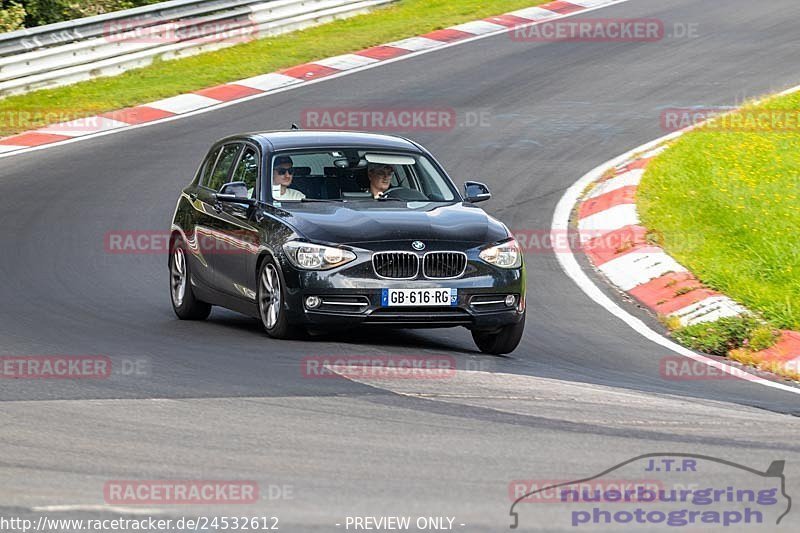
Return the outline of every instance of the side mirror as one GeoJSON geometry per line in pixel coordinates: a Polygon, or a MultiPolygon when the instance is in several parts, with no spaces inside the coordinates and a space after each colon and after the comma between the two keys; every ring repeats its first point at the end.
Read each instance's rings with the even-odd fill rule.
{"type": "Polygon", "coordinates": [[[491,199],[491,193],[487,185],[479,182],[471,181],[464,182],[465,201],[472,203],[477,203],[491,199]]]}
{"type": "Polygon", "coordinates": [[[223,185],[215,196],[217,201],[222,202],[240,203],[250,205],[255,205],[256,200],[249,197],[247,184],[244,182],[238,181],[240,182],[230,182],[223,185]]]}
{"type": "Polygon", "coordinates": [[[236,182],[230,182],[223,185],[219,190],[219,194],[227,196],[232,195],[239,198],[248,198],[248,188],[246,183],[241,181],[236,182]]]}

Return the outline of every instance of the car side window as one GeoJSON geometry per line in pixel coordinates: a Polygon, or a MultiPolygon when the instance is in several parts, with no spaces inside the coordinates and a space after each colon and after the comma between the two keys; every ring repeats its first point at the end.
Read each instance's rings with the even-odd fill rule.
{"type": "Polygon", "coordinates": [[[223,148],[212,173],[205,186],[215,191],[219,191],[222,186],[228,182],[228,177],[231,168],[242,146],[240,143],[225,145],[223,148]]]}
{"type": "Polygon", "coordinates": [[[255,149],[248,146],[241,157],[232,177],[230,181],[240,181],[246,183],[249,197],[253,197],[258,176],[258,156],[255,149]]]}
{"type": "Polygon", "coordinates": [[[217,147],[209,152],[206,158],[203,163],[201,170],[201,175],[198,184],[202,186],[206,186],[213,169],[221,148],[217,147]]]}

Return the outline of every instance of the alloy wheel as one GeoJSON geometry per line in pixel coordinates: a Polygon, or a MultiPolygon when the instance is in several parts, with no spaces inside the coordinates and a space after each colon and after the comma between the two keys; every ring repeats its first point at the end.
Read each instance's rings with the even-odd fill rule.
{"type": "Polygon", "coordinates": [[[277,271],[273,264],[268,264],[262,272],[261,280],[260,303],[259,301],[262,319],[267,329],[273,329],[278,322],[281,303],[281,294],[280,279],[277,271]]]}
{"type": "Polygon", "coordinates": [[[173,252],[173,256],[171,268],[171,289],[173,301],[176,307],[180,307],[183,303],[187,285],[186,262],[184,251],[181,247],[176,247],[173,252]]]}

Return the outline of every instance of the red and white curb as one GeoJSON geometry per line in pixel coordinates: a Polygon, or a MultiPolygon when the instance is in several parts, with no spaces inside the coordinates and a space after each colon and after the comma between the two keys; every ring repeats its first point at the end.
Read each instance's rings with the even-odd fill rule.
{"type": "MultiPolygon", "coordinates": [[[[747,309],[730,298],[703,285],[701,281],[658,246],[658,235],[654,235],[640,224],[636,203],[637,189],[647,165],[667,147],[663,145],[642,154],[631,157],[608,169],[583,198],[577,209],[577,225],[582,248],[594,267],[614,285],[634,298],[645,307],[660,316],[677,319],[682,327],[749,313],[747,309]]],[[[800,375],[800,333],[784,331],[777,345],[751,356],[764,368],[800,375]]]]}
{"type": "Polygon", "coordinates": [[[155,122],[278,91],[291,87],[396,60],[441,48],[463,41],[510,31],[515,28],[537,24],[618,3],[627,0],[558,0],[549,3],[466,23],[351,53],[307,63],[272,73],[265,74],[137,106],[52,125],[0,139],[0,155],[41,146],[65,142],[110,131],[115,131],[155,122]]]}

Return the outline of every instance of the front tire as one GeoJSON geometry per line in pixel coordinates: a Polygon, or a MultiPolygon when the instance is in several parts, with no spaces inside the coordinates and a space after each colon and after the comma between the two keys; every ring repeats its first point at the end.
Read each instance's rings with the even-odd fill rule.
{"type": "Polygon", "coordinates": [[[205,320],[211,312],[211,305],[196,298],[192,289],[190,268],[186,255],[186,248],[181,239],[177,238],[174,243],[170,255],[169,267],[170,273],[170,293],[173,310],[180,320],[205,320]]]}
{"type": "Polygon", "coordinates": [[[506,326],[497,331],[491,332],[472,331],[472,336],[475,343],[481,352],[492,355],[501,355],[513,352],[518,346],[521,341],[524,332],[525,320],[525,313],[518,323],[506,326]]]}
{"type": "Polygon", "coordinates": [[[272,258],[266,258],[260,266],[258,274],[257,297],[259,315],[263,329],[270,337],[278,339],[290,339],[299,336],[299,328],[289,322],[285,306],[285,292],[278,267],[272,258]]]}

